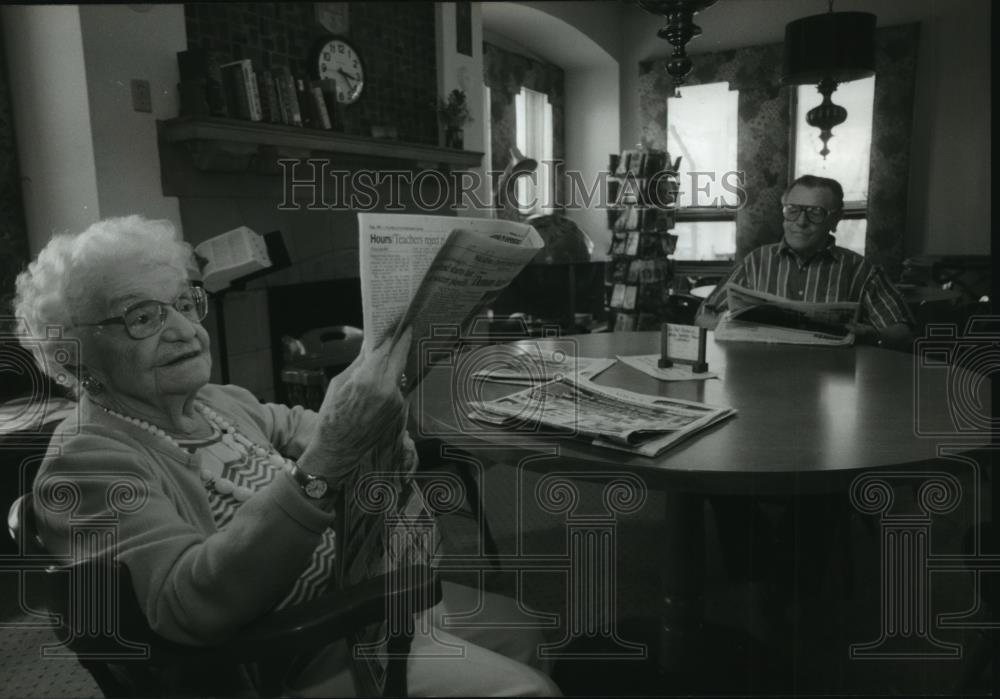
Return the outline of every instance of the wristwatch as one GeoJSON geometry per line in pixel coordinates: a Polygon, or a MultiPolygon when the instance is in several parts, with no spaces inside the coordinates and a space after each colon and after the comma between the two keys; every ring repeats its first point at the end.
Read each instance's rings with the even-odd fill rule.
{"type": "Polygon", "coordinates": [[[291,471],[291,475],[307,497],[314,500],[322,500],[333,496],[335,489],[327,478],[304,472],[297,465],[293,463],[291,471]]]}

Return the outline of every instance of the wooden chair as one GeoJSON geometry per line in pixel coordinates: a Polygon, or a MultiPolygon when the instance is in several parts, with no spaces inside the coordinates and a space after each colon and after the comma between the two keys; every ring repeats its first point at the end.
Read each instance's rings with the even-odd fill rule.
{"type": "MultiPolygon", "coordinates": [[[[236,637],[220,645],[205,647],[188,646],[165,640],[150,629],[136,599],[127,565],[103,557],[69,565],[49,554],[35,526],[33,496],[29,493],[18,498],[10,508],[7,525],[28,571],[28,607],[51,614],[61,643],[75,654],[107,697],[152,696],[281,696],[284,680],[295,658],[386,618],[388,609],[405,616],[433,606],[441,597],[440,583],[430,571],[419,566],[387,576],[368,579],[361,584],[332,592],[307,603],[273,612],[245,627],[236,637]],[[74,600],[86,600],[86,604],[74,604],[74,600]]],[[[406,695],[405,656],[412,638],[412,624],[392,624],[404,630],[389,641],[395,657],[390,660],[385,691],[386,696],[406,695]]]]}

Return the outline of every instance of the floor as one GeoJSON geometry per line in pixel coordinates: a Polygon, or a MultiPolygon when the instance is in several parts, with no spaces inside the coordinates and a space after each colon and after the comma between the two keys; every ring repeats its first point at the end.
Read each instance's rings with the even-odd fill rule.
{"type": "MultiPolygon", "coordinates": [[[[865,515],[851,517],[850,534],[854,587],[849,590],[847,570],[832,558],[828,585],[811,599],[787,599],[782,619],[783,635],[769,644],[762,619],[748,605],[752,590],[728,584],[711,524],[708,530],[708,579],[705,589],[707,621],[690,672],[663,674],[657,668],[659,627],[657,622],[659,569],[662,563],[657,544],[659,515],[663,507],[662,497],[650,491],[637,511],[617,518],[614,539],[616,543],[612,623],[620,642],[645,645],[645,658],[622,659],[620,646],[599,635],[572,634],[567,621],[566,573],[563,569],[522,574],[520,598],[529,609],[556,615],[557,626],[545,632],[550,641],[570,635],[568,650],[583,656],[557,660],[555,678],[567,695],[778,696],[842,695],[919,696],[950,694],[968,665],[964,655],[978,637],[975,629],[933,627],[937,640],[963,645],[963,659],[850,659],[849,645],[878,639],[880,625],[879,530],[865,523],[865,515]]],[[[42,659],[39,649],[54,639],[53,633],[19,611],[16,602],[17,577],[7,568],[0,578],[0,697],[99,697],[98,690],[86,672],[72,659],[42,659]]],[[[482,492],[501,553],[557,560],[566,552],[566,516],[539,508],[536,495],[541,474],[498,465],[489,471],[482,492]]],[[[992,496],[988,486],[973,499],[971,475],[961,476],[965,498],[953,512],[933,517],[930,555],[957,553],[972,516],[971,502],[977,499],[984,514],[992,513],[992,496]]],[[[963,610],[974,603],[971,573],[933,573],[930,603],[932,615],[963,610]]],[[[447,544],[454,551],[474,551],[478,531],[474,522],[465,516],[448,515],[441,518],[447,544]]],[[[602,493],[599,484],[579,484],[576,516],[602,512],[602,493]]],[[[518,576],[508,572],[484,576],[489,587],[514,595],[518,576]]],[[[987,673],[971,683],[968,694],[988,695],[992,679],[987,673]]],[[[903,487],[895,489],[898,508],[914,507],[914,489],[903,487]]]]}

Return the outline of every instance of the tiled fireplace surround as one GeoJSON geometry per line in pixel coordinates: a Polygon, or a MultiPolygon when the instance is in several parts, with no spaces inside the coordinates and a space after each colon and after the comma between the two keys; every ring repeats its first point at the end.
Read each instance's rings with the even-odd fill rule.
{"type": "MultiPolygon", "coordinates": [[[[306,291],[295,303],[315,307],[319,327],[360,317],[357,298],[345,302],[343,298],[313,298],[311,283],[359,278],[357,209],[310,207],[312,196],[306,188],[295,189],[296,206],[291,211],[278,208],[284,197],[282,176],[251,171],[234,173],[198,171],[183,157],[163,157],[163,192],[178,196],[185,239],[192,245],[244,224],[260,234],[280,229],[291,259],[291,266],[248,283],[245,289],[225,293],[225,329],[230,382],[246,388],[265,401],[279,397],[274,359],[280,359],[280,347],[273,346],[271,328],[275,318],[281,320],[293,309],[269,307],[269,288],[294,285],[306,291]]],[[[321,154],[331,160],[330,170],[372,169],[379,166],[359,155],[321,154]]],[[[214,306],[205,322],[213,339],[213,381],[220,381],[218,348],[219,328],[214,306]]],[[[392,213],[428,213],[438,215],[455,215],[447,206],[432,212],[417,207],[405,193],[400,202],[405,209],[392,213]]],[[[393,169],[423,170],[428,164],[401,161],[386,163],[393,169]]],[[[384,212],[389,193],[387,187],[380,187],[374,212],[384,212]]],[[[425,201],[436,201],[438,191],[423,189],[425,201]]]]}

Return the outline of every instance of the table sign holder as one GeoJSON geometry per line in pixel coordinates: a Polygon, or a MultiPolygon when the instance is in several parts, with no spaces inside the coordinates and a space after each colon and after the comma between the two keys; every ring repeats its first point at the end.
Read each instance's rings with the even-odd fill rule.
{"type": "Polygon", "coordinates": [[[699,374],[707,372],[706,351],[707,329],[694,326],[663,323],[661,327],[661,355],[657,366],[662,369],[672,367],[675,363],[692,365],[692,373],[699,374]]]}

